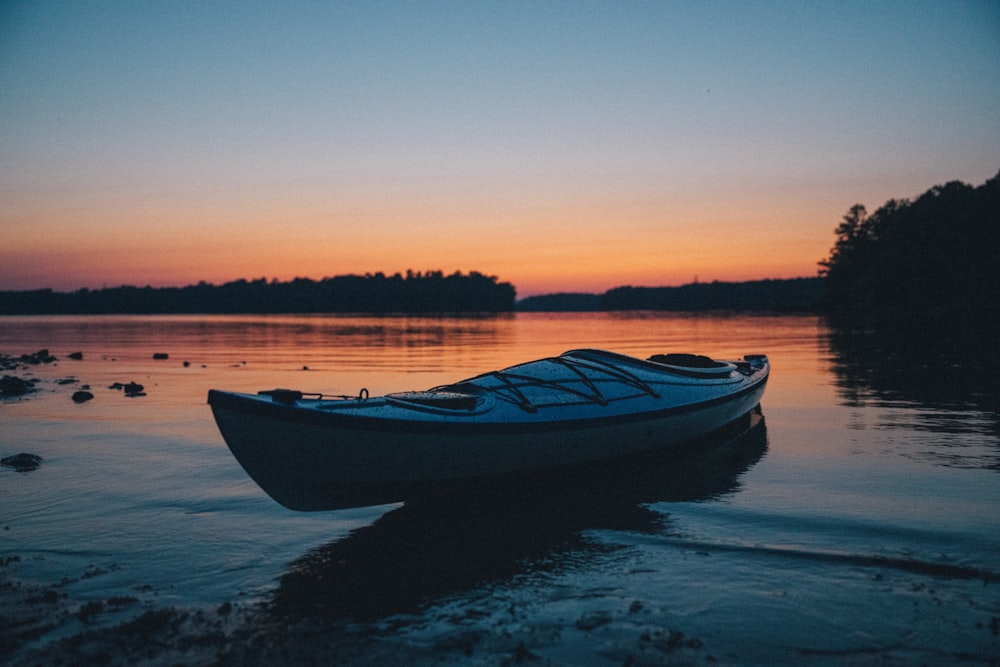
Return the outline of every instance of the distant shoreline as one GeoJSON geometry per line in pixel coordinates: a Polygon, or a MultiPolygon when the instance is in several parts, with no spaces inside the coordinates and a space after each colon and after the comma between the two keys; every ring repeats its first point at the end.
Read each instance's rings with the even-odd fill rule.
{"type": "Polygon", "coordinates": [[[653,310],[683,312],[697,312],[714,310],[747,311],[816,312],[823,308],[824,286],[822,278],[794,278],[735,282],[692,283],[674,287],[643,287],[623,286],[614,288],[602,294],[582,293],[561,293],[528,297],[517,302],[517,310],[524,312],[590,312],[636,310],[653,310]]]}
{"type": "Polygon", "coordinates": [[[46,289],[22,291],[0,291],[0,315],[61,314],[199,314],[392,313],[589,312],[633,310],[694,311],[724,310],[747,311],[815,312],[822,309],[824,290],[823,278],[774,279],[740,282],[693,283],[675,287],[616,287],[601,294],[585,293],[557,293],[516,299],[513,285],[479,273],[444,275],[437,271],[425,274],[344,276],[319,280],[299,279],[289,282],[241,280],[217,286],[201,283],[183,288],[122,287],[62,292],[46,289]]]}

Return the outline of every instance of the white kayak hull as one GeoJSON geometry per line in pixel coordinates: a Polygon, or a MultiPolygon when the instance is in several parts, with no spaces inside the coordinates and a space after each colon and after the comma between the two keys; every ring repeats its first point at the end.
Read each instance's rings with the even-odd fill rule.
{"type": "MultiPolygon", "coordinates": [[[[582,382],[600,397],[588,402],[569,386],[571,400],[566,400],[566,375],[545,379],[541,388],[522,382],[511,391],[492,373],[442,389],[441,394],[479,390],[475,405],[438,409],[431,400],[423,404],[409,401],[420,396],[400,395],[360,400],[329,400],[276,393],[256,395],[211,391],[208,399],[225,442],[248,474],[276,501],[293,510],[326,510],[406,500],[407,495],[449,482],[540,471],[617,458],[692,441],[736,421],[760,403],[770,368],[765,357],[735,364],[725,373],[661,371],[655,364],[616,355],[572,358],[591,376],[582,382]],[[613,376],[589,371],[595,363],[625,364],[628,377],[639,380],[617,394],[613,376]]],[[[553,370],[545,366],[528,364],[513,368],[515,380],[553,370]]],[[[436,396],[433,390],[419,395],[436,396]]]]}

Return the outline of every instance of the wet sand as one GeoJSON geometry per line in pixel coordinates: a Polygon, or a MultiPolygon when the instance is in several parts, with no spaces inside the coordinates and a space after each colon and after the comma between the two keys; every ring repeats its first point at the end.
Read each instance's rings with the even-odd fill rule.
{"type": "Polygon", "coordinates": [[[57,587],[24,585],[4,575],[0,582],[0,624],[5,628],[0,643],[0,653],[14,657],[13,665],[215,665],[310,665],[319,663],[352,665],[437,664],[449,657],[438,649],[422,652],[392,639],[345,626],[314,621],[285,624],[274,620],[263,607],[222,604],[212,609],[186,609],[174,607],[133,609],[134,617],[109,627],[100,627],[100,616],[138,606],[129,595],[77,605],[66,600],[57,587]],[[46,636],[62,636],[46,643],[46,636]]]}
{"type": "Polygon", "coordinates": [[[586,613],[568,624],[534,623],[512,606],[497,615],[485,610],[468,609],[434,625],[434,631],[414,641],[399,630],[424,622],[419,616],[398,615],[370,623],[314,618],[289,619],[276,614],[268,606],[225,603],[209,609],[145,606],[126,594],[80,605],[68,601],[58,585],[43,586],[23,584],[9,576],[10,563],[0,568],[0,624],[5,628],[0,639],[0,653],[13,657],[12,665],[280,665],[435,665],[596,664],[641,665],[719,664],[720,660],[705,649],[703,642],[676,630],[652,626],[643,621],[642,604],[636,601],[620,613],[608,610],[586,613]],[[616,631],[587,642],[578,640],[596,630],[614,626],[616,631]],[[129,619],[105,626],[101,618],[127,610],[129,619]],[[543,658],[536,650],[568,654],[566,660],[543,658]],[[480,623],[486,615],[492,617],[488,629],[480,623]]]}
{"type": "MultiPolygon", "coordinates": [[[[77,605],[67,600],[57,585],[24,585],[9,575],[11,564],[0,567],[0,663],[20,666],[87,665],[134,666],[199,665],[241,666],[300,665],[388,666],[475,665],[619,665],[628,667],[694,665],[753,665],[774,664],[864,667],[933,664],[944,665],[997,664],[989,655],[895,645],[831,651],[754,644],[753,637],[741,637],[741,619],[734,618],[731,635],[703,639],[662,623],[665,619],[649,601],[603,600],[567,615],[556,598],[539,605],[500,605],[486,601],[436,605],[416,615],[401,614],[370,622],[281,616],[268,604],[223,603],[210,609],[144,605],[125,595],[77,605]],[[120,613],[127,609],[126,619],[106,625],[106,618],[120,613]]],[[[976,631],[996,638],[1000,628],[996,616],[976,631]]]]}

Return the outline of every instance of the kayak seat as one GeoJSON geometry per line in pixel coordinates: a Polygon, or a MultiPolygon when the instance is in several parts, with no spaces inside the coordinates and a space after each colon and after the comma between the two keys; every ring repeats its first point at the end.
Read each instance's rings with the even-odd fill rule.
{"type": "Polygon", "coordinates": [[[684,353],[670,353],[668,354],[657,354],[648,358],[648,360],[656,363],[687,368],[694,368],[707,369],[728,367],[730,363],[716,361],[707,356],[684,353]]]}

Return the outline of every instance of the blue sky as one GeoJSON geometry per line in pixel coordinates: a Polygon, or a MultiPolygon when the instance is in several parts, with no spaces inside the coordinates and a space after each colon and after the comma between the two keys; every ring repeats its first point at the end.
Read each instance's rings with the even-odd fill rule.
{"type": "Polygon", "coordinates": [[[906,2],[289,2],[8,2],[0,10],[0,228],[8,239],[0,253],[0,289],[97,287],[103,284],[182,284],[260,276],[285,278],[383,270],[476,269],[513,281],[522,294],[564,289],[599,291],[623,284],[676,284],[691,280],[810,276],[831,245],[839,217],[856,201],[874,209],[888,199],[914,196],[938,183],[958,179],[978,185],[1000,169],[1000,2],[906,2]],[[737,258],[749,242],[758,247],[754,261],[737,258]]]}

